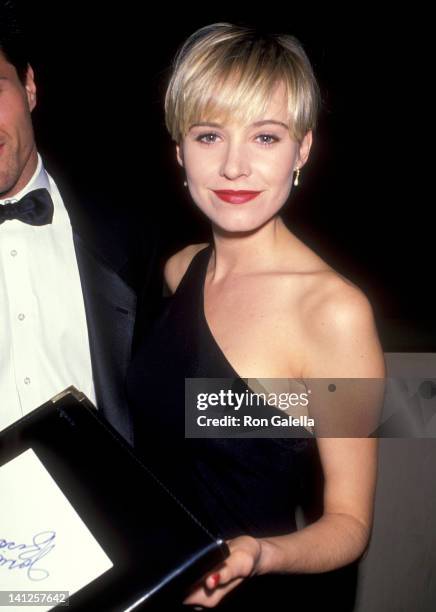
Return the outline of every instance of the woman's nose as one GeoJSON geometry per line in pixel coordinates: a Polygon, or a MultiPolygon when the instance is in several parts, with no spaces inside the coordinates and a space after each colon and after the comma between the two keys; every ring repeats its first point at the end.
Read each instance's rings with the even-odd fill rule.
{"type": "Polygon", "coordinates": [[[236,143],[230,143],[224,151],[221,166],[220,175],[232,180],[237,178],[242,175],[248,176],[250,173],[250,166],[247,152],[242,144],[236,143]]]}

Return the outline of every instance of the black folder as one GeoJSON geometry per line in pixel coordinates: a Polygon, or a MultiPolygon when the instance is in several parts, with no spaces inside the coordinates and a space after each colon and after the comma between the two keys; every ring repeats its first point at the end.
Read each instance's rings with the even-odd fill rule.
{"type": "Polygon", "coordinates": [[[28,449],[32,449],[111,561],[114,566],[70,597],[68,609],[72,612],[95,610],[99,611],[166,610],[178,609],[190,587],[229,555],[226,544],[197,519],[190,509],[185,507],[139,458],[110,425],[105,421],[87,398],[75,388],[71,387],[0,433],[0,466],[10,461],[28,449]]]}

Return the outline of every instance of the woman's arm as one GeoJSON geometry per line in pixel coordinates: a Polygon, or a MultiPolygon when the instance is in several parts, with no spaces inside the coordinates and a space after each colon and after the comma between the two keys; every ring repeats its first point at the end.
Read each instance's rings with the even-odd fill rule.
{"type": "Polygon", "coordinates": [[[377,440],[361,438],[349,439],[317,439],[325,478],[324,509],[322,517],[314,523],[292,534],[260,540],[261,553],[258,562],[258,573],[280,572],[293,573],[315,573],[329,571],[350,563],[359,557],[366,548],[371,530],[373,502],[376,478],[376,464],[377,440]]]}
{"type": "MultiPolygon", "coordinates": [[[[251,575],[269,573],[316,573],[332,570],[352,562],[363,553],[367,545],[371,529],[377,465],[377,440],[370,438],[317,438],[325,482],[323,515],[319,520],[297,532],[276,537],[255,539],[249,536],[238,537],[228,542],[231,553],[226,562],[206,579],[201,586],[185,602],[211,607],[215,606],[227,593],[251,575]]],[[[324,300],[315,317],[311,314],[311,330],[308,334],[308,354],[303,375],[307,378],[385,378],[385,369],[383,355],[375,328],[371,306],[358,289],[347,286],[344,291],[328,300],[324,300]]]]}

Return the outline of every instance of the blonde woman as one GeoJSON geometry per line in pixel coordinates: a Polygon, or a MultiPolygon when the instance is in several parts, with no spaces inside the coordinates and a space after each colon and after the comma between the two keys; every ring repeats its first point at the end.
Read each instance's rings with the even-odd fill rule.
{"type": "Polygon", "coordinates": [[[316,440],[226,439],[189,440],[184,437],[184,377],[265,379],[384,378],[384,362],[369,302],[358,288],[342,277],[286,227],[279,213],[300,180],[310,153],[319,104],[318,86],[308,59],[300,43],[290,35],[265,35],[249,27],[218,23],[202,28],[190,36],[178,53],[165,98],[166,122],[194,204],[211,220],[213,243],[189,245],[169,259],[165,268],[166,281],[173,294],[171,302],[141,348],[131,368],[128,387],[135,418],[137,448],[189,505],[219,529],[232,551],[228,559],[189,594],[184,604],[239,611],[244,604],[260,610],[274,601],[285,609],[301,602],[309,606],[314,593],[307,580],[298,600],[298,575],[325,573],[355,561],[365,550],[370,535],[376,474],[376,440],[368,438],[320,438],[316,440]],[[294,515],[306,459],[317,443],[324,476],[324,513],[319,520],[297,531],[294,515]],[[143,386],[147,387],[147,404],[140,398],[143,386]]]}

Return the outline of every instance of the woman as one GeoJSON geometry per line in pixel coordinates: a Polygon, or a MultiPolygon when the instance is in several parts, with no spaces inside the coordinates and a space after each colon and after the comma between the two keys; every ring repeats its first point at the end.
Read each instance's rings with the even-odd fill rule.
{"type": "Polygon", "coordinates": [[[279,214],[309,157],[319,102],[318,88],[309,61],[297,40],[290,36],[264,35],[251,28],[218,23],[196,31],[180,49],[166,95],[166,121],[193,200],[212,223],[213,244],[190,245],[170,258],[165,267],[165,279],[174,297],[135,358],[127,383],[136,419],[136,446],[204,519],[214,522],[227,541],[231,552],[226,562],[195,588],[185,604],[235,610],[246,604],[264,606],[274,601],[293,603],[298,574],[319,574],[349,564],[365,551],[371,527],[376,471],[376,440],[367,438],[320,438],[316,440],[324,474],[324,507],[321,519],[297,531],[293,514],[314,440],[226,439],[184,439],[184,377],[243,377],[247,379],[384,378],[384,362],[369,303],[360,290],[337,273],[285,226],[279,214]],[[147,411],[136,389],[145,384],[148,390],[147,411]]]}

